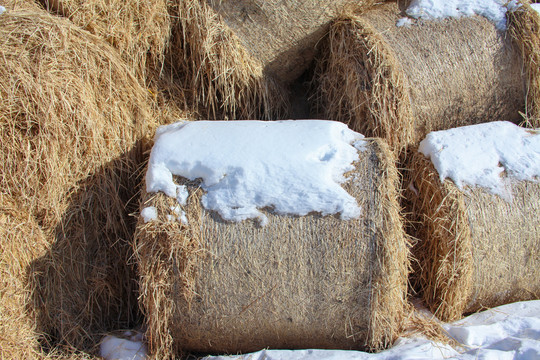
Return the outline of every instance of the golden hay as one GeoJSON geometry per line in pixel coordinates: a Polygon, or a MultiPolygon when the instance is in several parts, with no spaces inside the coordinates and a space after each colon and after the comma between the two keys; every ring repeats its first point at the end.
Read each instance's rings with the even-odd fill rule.
{"type": "Polygon", "coordinates": [[[393,157],[386,144],[379,140],[371,140],[344,187],[357,199],[364,212],[360,219],[343,221],[333,216],[323,217],[317,214],[300,217],[281,216],[266,212],[270,222],[263,228],[253,222],[225,223],[216,214],[205,211],[200,204],[201,191],[196,182],[187,182],[190,193],[186,210],[189,225],[168,221],[166,215],[175,201],[160,194],[143,194],[141,207],[156,206],[161,217],[146,224],[140,219],[135,238],[135,251],[140,273],[140,302],[146,315],[147,337],[152,355],[157,359],[169,358],[183,351],[218,352],[245,352],[267,347],[278,348],[337,348],[377,350],[389,346],[398,334],[406,307],[408,264],[408,242],[402,227],[397,188],[399,181],[393,157]]]}
{"type": "Polygon", "coordinates": [[[167,67],[173,70],[175,80],[183,83],[184,88],[192,92],[194,106],[207,118],[238,119],[266,119],[277,118],[286,111],[285,90],[272,79],[263,73],[263,66],[248,53],[239,40],[212,9],[203,0],[183,0],[175,3],[170,11],[176,21],[166,60],[167,67]]]}
{"type": "Polygon", "coordinates": [[[37,331],[37,318],[33,305],[33,300],[28,279],[31,274],[30,266],[35,259],[44,255],[48,244],[40,227],[30,215],[16,205],[14,201],[8,199],[0,194],[0,331],[0,359],[38,359],[41,355],[39,345],[39,335],[37,331]]]}
{"type": "MultiPolygon", "coordinates": [[[[111,46],[66,20],[37,9],[9,10],[0,17],[0,130],[1,196],[13,199],[17,206],[35,218],[48,242],[46,252],[39,258],[33,257],[29,279],[32,297],[39,306],[38,331],[46,334],[48,343],[71,345],[83,350],[93,347],[100,332],[127,326],[134,320],[137,312],[132,270],[126,263],[130,253],[128,242],[134,227],[133,220],[128,218],[127,202],[134,196],[138,180],[135,175],[142,150],[138,142],[153,126],[147,93],[111,46]]],[[[13,241],[16,247],[17,236],[6,241],[13,241]]]]}
{"type": "Polygon", "coordinates": [[[315,46],[328,30],[330,21],[346,8],[353,8],[363,10],[372,6],[377,0],[335,0],[330,2],[325,0],[305,1],[255,0],[223,1],[219,0],[208,0],[209,4],[223,19],[241,41],[250,54],[260,62],[265,72],[282,82],[288,83],[298,78],[310,65],[315,54],[315,46]]]}
{"type": "Polygon", "coordinates": [[[494,25],[482,17],[451,19],[419,23],[409,27],[397,27],[396,22],[403,16],[397,3],[387,3],[360,15],[350,15],[339,18],[332,25],[327,39],[322,43],[313,81],[315,86],[314,104],[325,117],[346,122],[355,130],[369,136],[378,136],[387,140],[392,148],[400,151],[417,142],[430,131],[489,121],[494,118],[517,122],[521,120],[519,112],[523,110],[525,101],[524,79],[521,73],[522,61],[518,51],[514,48],[510,39],[496,29],[494,25]]]}
{"type": "Polygon", "coordinates": [[[424,301],[437,316],[444,321],[451,321],[460,318],[463,314],[512,302],[540,298],[540,276],[537,270],[540,266],[540,184],[523,181],[512,184],[513,200],[509,202],[480,188],[470,188],[464,191],[459,190],[452,181],[446,180],[442,183],[430,160],[416,151],[409,160],[410,183],[406,196],[411,205],[412,221],[418,242],[413,249],[413,255],[418,260],[414,276],[417,288],[421,291],[424,301]]]}
{"type": "Polygon", "coordinates": [[[521,7],[515,11],[508,13],[509,32],[520,49],[524,60],[524,67],[527,84],[526,105],[526,122],[529,127],[540,127],[540,16],[529,4],[523,3],[521,7]]]}
{"type": "Polygon", "coordinates": [[[39,0],[45,8],[52,12],[68,18],[75,24],[104,39],[117,49],[130,68],[135,70],[135,72],[141,80],[145,80],[147,68],[159,67],[162,62],[171,32],[171,22],[168,10],[169,1],[165,0],[69,0],[39,0]]]}

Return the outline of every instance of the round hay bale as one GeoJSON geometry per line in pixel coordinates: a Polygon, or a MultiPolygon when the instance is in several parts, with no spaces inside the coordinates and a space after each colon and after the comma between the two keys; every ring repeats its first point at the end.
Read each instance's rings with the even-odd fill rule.
{"type": "Polygon", "coordinates": [[[43,301],[42,324],[47,324],[47,335],[52,344],[61,343],[87,350],[95,345],[100,332],[127,326],[132,322],[137,311],[132,270],[127,264],[130,253],[128,242],[134,229],[134,221],[128,218],[130,200],[136,192],[137,172],[143,148],[138,142],[154,123],[147,92],[139,83],[129,68],[110,45],[67,20],[37,9],[9,10],[0,16],[0,53],[0,152],[2,192],[33,216],[44,231],[48,244],[47,252],[32,263],[33,279],[32,296],[43,301]]]}
{"type": "Polygon", "coordinates": [[[177,183],[187,184],[190,195],[184,208],[188,225],[168,219],[167,215],[177,201],[162,194],[143,194],[141,207],[156,206],[158,218],[147,223],[139,221],[134,244],[140,275],[140,301],[146,316],[147,334],[150,350],[156,358],[167,358],[182,351],[230,353],[247,352],[264,348],[332,348],[377,350],[388,346],[395,340],[405,313],[408,269],[408,242],[403,230],[397,188],[399,181],[393,155],[382,140],[369,140],[343,186],[357,201],[364,211],[360,218],[344,221],[335,216],[324,216],[314,213],[303,216],[286,216],[263,210],[269,221],[263,228],[252,221],[225,223],[216,213],[205,210],[200,203],[202,192],[198,183],[176,177],[177,183]]]}
{"type": "Polygon", "coordinates": [[[402,150],[411,144],[416,144],[430,131],[489,121],[489,119],[503,119],[516,122],[522,120],[519,112],[525,109],[524,78],[522,74],[522,60],[510,37],[497,30],[494,24],[480,16],[421,22],[411,26],[397,27],[396,23],[403,16],[397,3],[386,3],[362,14],[342,17],[332,24],[327,38],[322,44],[314,78],[316,86],[315,105],[324,113],[324,117],[346,122],[353,129],[368,136],[378,136],[387,140],[393,149],[402,150]]]}
{"type": "Polygon", "coordinates": [[[537,270],[540,266],[540,184],[527,181],[515,181],[510,188],[514,198],[510,202],[479,187],[468,188],[461,190],[450,180],[440,181],[440,177],[430,160],[420,153],[414,152],[408,163],[411,179],[405,195],[411,206],[412,222],[418,243],[413,247],[413,255],[418,261],[413,277],[422,297],[433,313],[445,322],[460,319],[463,314],[497,306],[507,303],[540,298],[540,277],[537,270]]]}
{"type": "Polygon", "coordinates": [[[44,7],[50,11],[70,19],[75,24],[104,39],[117,49],[130,68],[135,70],[135,72],[141,80],[145,81],[147,68],[159,68],[163,61],[171,30],[171,21],[168,11],[168,0],[139,0],[135,1],[115,0],[111,1],[95,0],[88,1],[78,0],[40,0],[44,7]]]}
{"type": "Polygon", "coordinates": [[[13,200],[0,195],[0,324],[0,359],[42,359],[42,354],[40,349],[37,319],[29,279],[32,274],[30,268],[34,260],[44,255],[48,245],[46,238],[40,227],[30,215],[18,206],[13,200]]]}

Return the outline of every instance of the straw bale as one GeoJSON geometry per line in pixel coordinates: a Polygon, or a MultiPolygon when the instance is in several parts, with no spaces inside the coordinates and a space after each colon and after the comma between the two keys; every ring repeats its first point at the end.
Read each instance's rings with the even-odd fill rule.
{"type": "Polygon", "coordinates": [[[509,32],[520,49],[524,60],[524,67],[526,82],[527,80],[525,117],[527,125],[536,128],[540,127],[540,30],[540,15],[528,4],[522,2],[522,6],[517,10],[508,13],[509,32]]]}
{"type": "Polygon", "coordinates": [[[411,144],[416,144],[430,131],[489,121],[494,118],[519,122],[525,105],[524,78],[521,72],[522,60],[519,52],[513,45],[510,37],[495,29],[495,25],[481,16],[421,22],[411,26],[397,27],[396,22],[403,16],[397,3],[386,3],[360,15],[346,15],[334,21],[326,39],[322,42],[314,77],[315,91],[312,97],[315,105],[323,116],[348,123],[351,128],[368,136],[378,136],[387,140],[393,149],[402,150],[411,144]]]}
{"type": "Polygon", "coordinates": [[[303,217],[281,216],[265,210],[270,222],[263,228],[254,222],[227,223],[214,213],[206,211],[200,204],[201,190],[197,182],[177,181],[188,185],[190,196],[185,209],[189,225],[167,220],[166,215],[175,201],[160,193],[143,195],[141,207],[155,206],[160,214],[157,220],[145,223],[140,219],[135,238],[135,251],[140,273],[140,302],[146,315],[147,335],[151,352],[156,359],[168,358],[183,351],[231,353],[251,351],[262,348],[333,348],[378,350],[387,346],[397,337],[405,311],[408,268],[408,242],[402,227],[397,188],[399,180],[393,156],[384,142],[373,139],[360,155],[356,170],[350,173],[344,188],[357,199],[364,212],[361,218],[343,222],[333,215],[324,217],[314,213],[303,217]]]}
{"type": "Polygon", "coordinates": [[[417,261],[414,278],[425,302],[436,315],[445,322],[460,318],[463,314],[501,305],[506,303],[540,298],[540,276],[537,270],[540,264],[540,184],[526,181],[512,182],[511,189],[514,198],[509,202],[478,187],[459,190],[453,182],[446,180],[442,183],[430,160],[417,152],[410,157],[409,168],[411,176],[406,195],[411,205],[412,221],[418,242],[413,249],[413,254],[417,261]]]}
{"type": "Polygon", "coordinates": [[[159,67],[163,59],[170,35],[172,23],[168,11],[168,0],[49,0],[39,0],[45,8],[54,13],[68,18],[75,24],[104,39],[118,50],[131,69],[135,69],[136,73],[141,80],[145,80],[147,67],[159,67]]]}
{"type": "Polygon", "coordinates": [[[31,293],[35,301],[41,302],[38,325],[53,345],[58,343],[70,345],[84,350],[95,344],[100,332],[126,325],[133,321],[137,311],[132,270],[126,263],[130,250],[128,242],[135,225],[128,217],[129,201],[136,193],[137,169],[143,150],[139,141],[153,125],[147,91],[141,87],[132,72],[110,45],[67,20],[37,9],[10,10],[0,16],[0,162],[1,192],[34,217],[44,233],[48,243],[47,252],[32,262],[31,293]]]}
{"type": "Polygon", "coordinates": [[[236,34],[250,54],[261,62],[265,72],[286,83],[290,82],[298,78],[310,65],[315,54],[316,43],[324,36],[332,19],[346,8],[354,8],[358,10],[363,10],[373,5],[377,0],[336,0],[331,2],[323,0],[307,1],[290,0],[286,1],[278,0],[244,0],[236,1],[208,0],[207,2],[223,19],[227,25],[236,34]]]}

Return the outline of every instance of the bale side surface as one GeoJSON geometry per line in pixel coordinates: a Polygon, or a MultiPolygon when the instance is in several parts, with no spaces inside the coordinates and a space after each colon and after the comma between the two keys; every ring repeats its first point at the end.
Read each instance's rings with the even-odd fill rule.
{"type": "Polygon", "coordinates": [[[322,44],[314,78],[315,90],[314,103],[327,117],[348,123],[354,129],[368,136],[384,137],[394,149],[401,150],[419,141],[430,131],[500,119],[518,122],[522,120],[519,111],[523,111],[525,105],[524,78],[521,72],[522,62],[519,51],[515,49],[509,36],[496,30],[495,26],[485,18],[476,17],[424,22],[404,27],[397,27],[396,23],[402,16],[398,3],[387,3],[357,16],[346,16],[336,20],[331,27],[328,37],[322,44]]]}
{"type": "Polygon", "coordinates": [[[525,112],[527,125],[536,128],[540,127],[540,28],[540,15],[526,3],[522,3],[521,7],[514,11],[508,13],[509,32],[520,49],[524,60],[524,70],[527,83],[526,96],[526,107],[525,112]]]}
{"type": "Polygon", "coordinates": [[[333,216],[322,217],[316,214],[300,217],[279,216],[268,212],[269,224],[262,228],[250,221],[239,223],[225,223],[216,214],[205,211],[199,203],[202,192],[194,183],[189,184],[191,193],[186,210],[189,226],[167,221],[165,216],[175,201],[160,194],[146,194],[140,207],[155,206],[162,215],[158,220],[144,224],[140,220],[136,238],[136,251],[141,277],[141,303],[146,314],[150,348],[156,358],[167,357],[182,350],[191,351],[230,353],[251,351],[262,348],[313,348],[380,349],[386,347],[396,338],[405,310],[408,263],[408,248],[402,225],[397,198],[397,170],[387,146],[375,140],[361,156],[358,166],[344,187],[357,198],[364,212],[361,218],[344,222],[333,216]]]}
{"type": "Polygon", "coordinates": [[[536,270],[540,264],[540,183],[518,182],[512,184],[513,200],[508,202],[477,187],[460,190],[449,179],[441,183],[438,174],[430,161],[421,154],[416,153],[409,164],[413,175],[406,196],[411,199],[412,213],[416,215],[415,224],[418,243],[412,251],[418,262],[414,277],[425,301],[434,313],[445,322],[460,318],[463,314],[512,302],[540,298],[540,278],[536,270]]]}
{"type": "Polygon", "coordinates": [[[32,217],[22,209],[16,205],[14,201],[0,195],[0,333],[0,359],[40,359],[42,355],[40,348],[36,311],[29,283],[29,278],[31,274],[30,267],[34,260],[44,255],[48,245],[47,241],[40,227],[32,217]]]}
{"type": "Polygon", "coordinates": [[[154,126],[147,94],[129,68],[109,44],[61,18],[37,9],[10,10],[0,16],[0,128],[0,179],[3,186],[1,192],[34,217],[43,230],[48,242],[47,252],[32,262],[31,293],[35,299],[42,302],[41,323],[52,344],[66,344],[83,350],[93,347],[103,331],[128,326],[133,320],[136,309],[132,270],[126,263],[130,249],[127,242],[134,228],[133,220],[128,219],[129,208],[127,204],[136,192],[136,173],[141,150],[138,140],[154,126]]]}
{"type": "Polygon", "coordinates": [[[324,36],[332,19],[347,8],[354,8],[358,10],[366,10],[377,1],[373,0],[354,1],[348,0],[338,0],[330,2],[322,0],[310,1],[291,0],[287,1],[275,0],[245,0],[235,1],[207,0],[208,4],[218,13],[241,41],[251,55],[260,61],[265,72],[275,77],[280,81],[288,83],[298,78],[310,65],[314,55],[317,42],[324,36]]]}

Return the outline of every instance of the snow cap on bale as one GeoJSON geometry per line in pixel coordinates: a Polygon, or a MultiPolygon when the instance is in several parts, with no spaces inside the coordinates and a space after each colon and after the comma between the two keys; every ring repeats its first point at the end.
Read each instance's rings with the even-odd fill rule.
{"type": "Polygon", "coordinates": [[[397,3],[386,3],[360,15],[348,15],[335,20],[331,26],[328,36],[321,44],[321,49],[316,66],[314,81],[315,86],[314,103],[327,117],[348,123],[355,130],[370,136],[379,136],[387,140],[393,149],[404,150],[408,145],[416,144],[430,131],[483,122],[490,118],[503,118],[517,122],[522,120],[519,112],[525,109],[524,78],[521,73],[522,61],[519,51],[514,48],[511,39],[486,18],[478,16],[428,21],[408,21],[409,26],[396,26],[404,22],[402,13],[397,3]]]}
{"type": "MultiPolygon", "coordinates": [[[[154,220],[140,219],[135,239],[135,248],[140,272],[141,302],[146,315],[150,352],[159,359],[181,351],[220,352],[247,352],[265,347],[282,348],[313,348],[380,349],[389,345],[396,337],[405,311],[408,265],[408,250],[397,198],[398,175],[393,156],[385,143],[379,140],[366,140],[337,122],[314,120],[310,121],[216,123],[206,122],[177,125],[178,132],[185,130],[196,138],[177,145],[177,151],[169,152],[170,163],[158,161],[154,151],[165,151],[160,141],[173,141],[164,134],[175,132],[174,128],[165,129],[157,138],[148,169],[160,163],[167,169],[182,169],[184,177],[163,173],[165,189],[174,181],[176,191],[143,194],[141,209],[155,208],[157,216],[154,220]],[[228,178],[235,183],[230,189],[237,192],[230,198],[225,193],[217,208],[209,208],[209,198],[228,178]],[[228,218],[226,210],[230,199],[238,199],[232,210],[248,209],[249,218],[265,218],[263,224],[241,216],[228,218]],[[325,186],[321,189],[311,177],[324,166],[331,170],[323,173],[325,186]],[[346,194],[338,194],[340,205],[326,201],[326,197],[335,197],[334,185],[342,188],[346,194]],[[231,157],[243,161],[247,158],[248,167],[231,166],[231,157]],[[269,199],[258,185],[277,195],[269,199]],[[197,161],[202,154],[207,159],[217,158],[209,163],[197,161]],[[224,141],[236,145],[225,150],[224,141]],[[317,205],[308,210],[309,203],[314,200],[317,205]]],[[[147,187],[153,191],[156,177],[156,172],[147,177],[147,187]]]]}
{"type": "Polygon", "coordinates": [[[138,180],[135,175],[142,151],[138,142],[152,127],[153,121],[145,89],[141,87],[129,68],[109,44],[74,25],[69,21],[36,8],[12,9],[6,3],[8,10],[0,16],[0,132],[1,192],[12,199],[22,210],[33,216],[41,227],[47,242],[47,252],[33,258],[31,293],[34,300],[41,301],[38,326],[42,326],[53,346],[58,342],[85,349],[96,344],[95,336],[108,329],[128,326],[136,307],[129,267],[124,260],[128,258],[130,249],[127,243],[134,225],[128,217],[127,201],[133,197],[138,180]]]}
{"type": "Polygon", "coordinates": [[[415,275],[416,284],[427,304],[436,315],[445,321],[457,319],[466,313],[515,301],[540,298],[540,278],[536,270],[540,265],[540,185],[540,136],[536,131],[524,129],[508,122],[495,122],[431,133],[421,142],[419,150],[410,157],[409,168],[411,178],[406,195],[412,206],[411,213],[416,215],[412,222],[416,227],[415,237],[419,239],[413,251],[418,260],[418,269],[415,275]]]}

